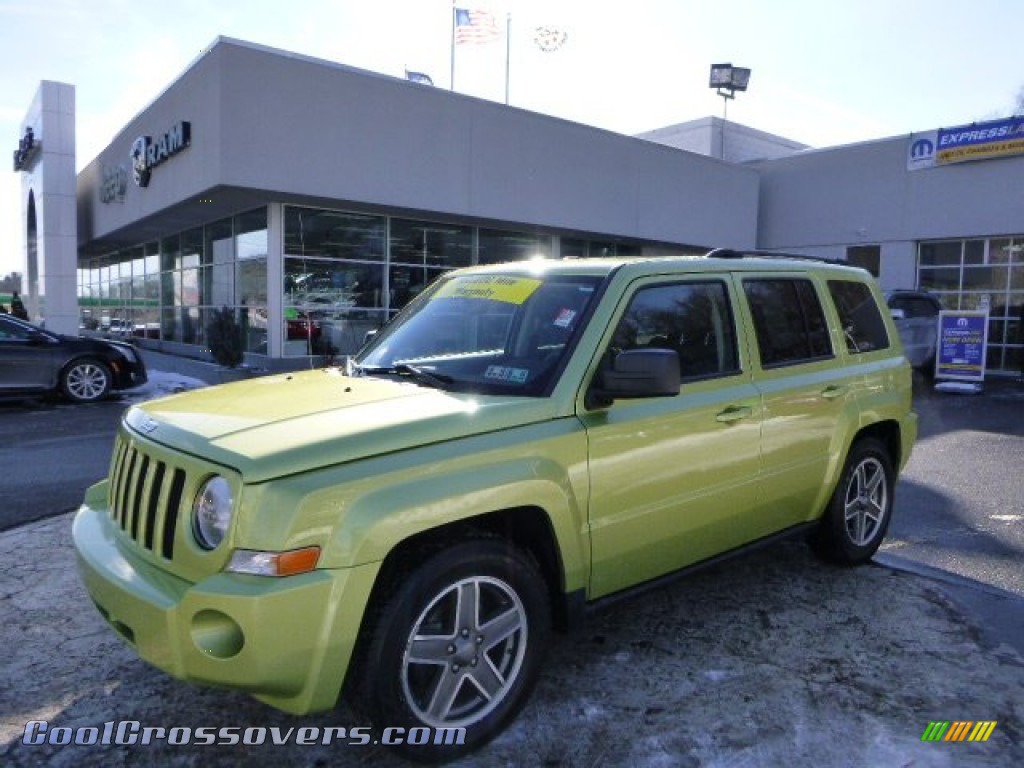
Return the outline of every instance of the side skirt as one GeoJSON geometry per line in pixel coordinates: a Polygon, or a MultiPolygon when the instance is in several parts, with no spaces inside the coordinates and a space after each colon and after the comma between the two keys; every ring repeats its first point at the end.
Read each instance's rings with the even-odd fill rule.
{"type": "Polygon", "coordinates": [[[803,523],[664,575],[589,602],[586,598],[586,589],[580,589],[565,595],[567,630],[576,632],[585,625],[587,615],[603,610],[622,601],[632,599],[638,595],[666,586],[702,570],[773,545],[779,542],[807,536],[819,525],[819,520],[803,523]]]}

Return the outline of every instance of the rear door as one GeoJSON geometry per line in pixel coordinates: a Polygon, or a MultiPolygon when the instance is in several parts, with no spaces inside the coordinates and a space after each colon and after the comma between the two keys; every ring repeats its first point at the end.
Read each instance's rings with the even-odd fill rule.
{"type": "Polygon", "coordinates": [[[760,512],[766,523],[778,531],[819,515],[829,492],[826,481],[832,474],[836,462],[843,460],[844,432],[838,428],[845,413],[854,403],[855,383],[836,355],[837,340],[832,337],[824,308],[825,288],[809,274],[795,272],[777,273],[745,274],[741,278],[747,322],[752,326],[751,341],[757,385],[763,404],[760,512]]]}
{"type": "Polygon", "coordinates": [[[758,471],[761,411],[758,392],[751,382],[745,353],[737,342],[734,285],[727,274],[637,280],[626,294],[593,375],[619,352],[644,347],[671,349],[679,354],[683,379],[679,395],[642,400],[617,400],[609,407],[579,412],[588,433],[591,487],[590,519],[593,563],[591,597],[598,597],[644,581],[725,551],[759,535],[749,516],[755,504],[758,471]]]}

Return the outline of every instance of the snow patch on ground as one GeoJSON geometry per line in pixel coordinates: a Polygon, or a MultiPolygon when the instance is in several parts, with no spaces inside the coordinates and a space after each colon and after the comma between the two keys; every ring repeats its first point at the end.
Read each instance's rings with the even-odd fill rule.
{"type": "Polygon", "coordinates": [[[148,382],[141,387],[121,393],[121,399],[128,403],[139,403],[165,396],[175,394],[208,386],[206,382],[195,378],[176,373],[172,373],[155,370],[148,370],[148,382]]]}

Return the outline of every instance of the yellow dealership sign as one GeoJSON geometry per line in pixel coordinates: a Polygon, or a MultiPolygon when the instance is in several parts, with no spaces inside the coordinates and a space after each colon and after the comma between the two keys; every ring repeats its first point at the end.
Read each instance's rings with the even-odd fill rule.
{"type": "Polygon", "coordinates": [[[542,283],[540,279],[522,278],[494,275],[480,275],[478,276],[467,276],[454,279],[445,284],[438,292],[435,298],[458,298],[485,299],[519,305],[524,303],[542,283]]]}

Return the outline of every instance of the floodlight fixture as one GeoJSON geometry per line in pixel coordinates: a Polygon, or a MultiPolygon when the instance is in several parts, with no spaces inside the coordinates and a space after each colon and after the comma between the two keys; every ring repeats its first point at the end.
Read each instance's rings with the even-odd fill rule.
{"type": "Polygon", "coordinates": [[[724,98],[733,99],[736,91],[746,91],[749,83],[751,72],[750,68],[734,67],[731,63],[711,64],[709,87],[716,89],[718,94],[724,98]]]}

